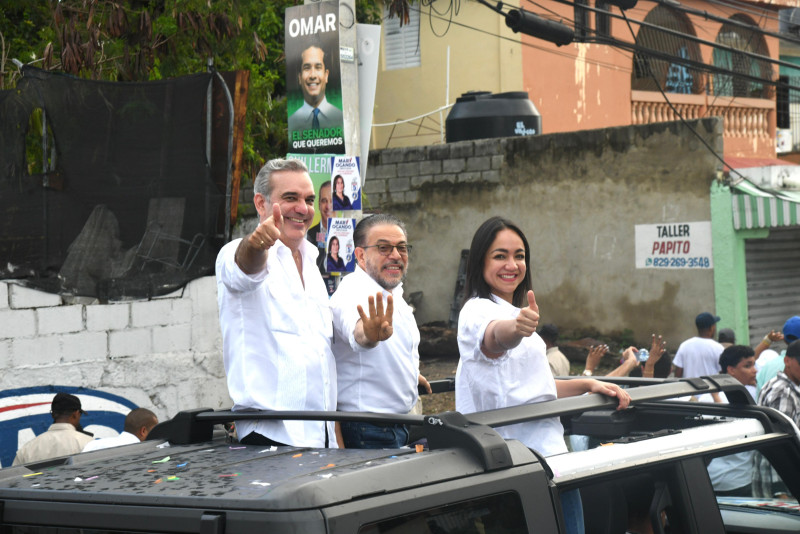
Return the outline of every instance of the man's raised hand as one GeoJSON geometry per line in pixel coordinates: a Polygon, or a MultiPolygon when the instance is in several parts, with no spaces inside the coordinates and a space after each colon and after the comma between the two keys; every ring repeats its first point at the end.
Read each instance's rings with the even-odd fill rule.
{"type": "Polygon", "coordinates": [[[516,319],[515,331],[520,336],[527,337],[531,336],[537,329],[539,320],[539,308],[536,302],[535,296],[532,290],[529,290],[527,294],[528,306],[521,309],[516,319]]]}
{"type": "Polygon", "coordinates": [[[279,204],[275,203],[272,208],[272,215],[258,225],[252,234],[248,237],[248,244],[253,248],[263,250],[267,250],[273,246],[280,237],[283,226],[283,218],[279,204]]]}
{"type": "Polygon", "coordinates": [[[365,313],[361,305],[356,306],[361,320],[361,325],[364,336],[369,343],[373,346],[379,342],[388,339],[393,333],[392,319],[393,311],[393,298],[391,294],[387,296],[386,308],[384,312],[383,297],[382,292],[378,292],[375,297],[371,296],[368,299],[369,316],[365,313]]]}

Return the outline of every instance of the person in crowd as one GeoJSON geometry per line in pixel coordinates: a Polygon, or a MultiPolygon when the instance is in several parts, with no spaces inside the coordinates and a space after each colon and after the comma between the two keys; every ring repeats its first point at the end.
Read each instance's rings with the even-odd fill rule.
{"type": "Polygon", "coordinates": [[[320,214],[320,220],[318,224],[311,227],[307,233],[307,240],[316,246],[321,250],[317,260],[317,265],[321,273],[326,274],[326,255],[324,252],[326,248],[327,238],[328,219],[335,216],[332,206],[331,182],[328,180],[321,184],[317,196],[317,209],[320,214]]]}
{"type": "MultiPolygon", "coordinates": [[[[752,495],[753,467],[753,451],[745,451],[740,453],[729,454],[712,460],[707,468],[716,495],[748,497],[752,495]]],[[[743,345],[731,345],[723,350],[719,359],[720,372],[731,376],[740,382],[750,391],[754,390],[756,376],[754,351],[751,347],[743,345]]],[[[727,403],[727,399],[722,392],[720,402],[727,403]]]]}
{"type": "Polygon", "coordinates": [[[345,186],[343,177],[340,175],[335,175],[333,182],[333,194],[332,198],[334,210],[347,210],[352,208],[351,201],[344,191],[345,186]]]}
{"type": "Polygon", "coordinates": [[[568,359],[559,349],[556,343],[559,335],[559,331],[556,325],[552,324],[545,324],[539,330],[539,335],[545,343],[546,347],[546,355],[551,371],[554,376],[568,376],[570,373],[570,364],[568,359]]]}
{"type": "MultiPolygon", "coordinates": [[[[587,393],[597,393],[616,398],[619,410],[626,408],[631,400],[629,394],[614,384],[603,383],[591,378],[554,380],[545,353],[545,343],[536,332],[540,315],[532,287],[530,267],[530,247],[522,231],[514,223],[500,217],[491,217],[480,226],[473,237],[467,262],[465,294],[467,299],[459,315],[457,338],[460,358],[456,373],[456,408],[463,414],[543,401],[587,393]]],[[[567,452],[560,420],[556,417],[496,429],[505,438],[516,439],[545,456],[567,452]]],[[[583,532],[583,518],[578,490],[562,495],[562,505],[568,532],[583,532]]]]}
{"type": "Polygon", "coordinates": [[[62,392],[58,392],[51,402],[51,414],[53,421],[48,430],[28,442],[19,449],[13,461],[12,465],[26,464],[79,453],[93,438],[92,434],[83,431],[80,423],[82,415],[86,413],[82,409],[81,401],[77,396],[62,392]]]}
{"type": "Polygon", "coordinates": [[[754,348],[756,361],[756,368],[758,372],[771,360],[780,356],[780,354],[771,348],[774,343],[785,340],[783,332],[780,330],[772,330],[764,336],[754,348]]]}
{"type": "MultiPolygon", "coordinates": [[[[763,386],[784,369],[786,350],[782,351],[780,354],[773,350],[764,350],[762,347],[768,347],[775,341],[780,340],[780,337],[773,331],[758,344],[762,346],[756,348],[756,352],[760,355],[757,358],[757,364],[758,370],[756,384],[757,392],[759,396],[763,386]]],[[[793,316],[786,321],[782,329],[782,334],[783,340],[788,345],[800,338],[800,316],[793,316]]]]}
{"type": "MultiPolygon", "coordinates": [[[[626,376],[652,378],[667,378],[671,372],[671,358],[666,350],[666,344],[661,335],[657,336],[653,334],[647,360],[641,361],[638,356],[639,350],[633,345],[624,350],[620,365],[604,376],[626,376]]],[[[608,351],[608,346],[603,344],[590,347],[586,362],[583,376],[592,376],[601,359],[608,351]]]]}
{"type": "MultiPolygon", "coordinates": [[[[343,278],[331,301],[334,323],[333,351],[336,359],[338,379],[338,410],[346,411],[405,414],[411,412],[418,400],[418,384],[431,393],[430,385],[419,371],[419,351],[420,334],[411,308],[403,298],[403,280],[408,269],[410,248],[404,224],[398,218],[388,214],[378,214],[364,218],[357,224],[353,235],[357,265],[353,273],[343,278]]],[[[346,448],[396,448],[408,444],[409,429],[403,424],[376,425],[364,422],[341,422],[341,434],[346,448]]]]}
{"type": "MultiPolygon", "coordinates": [[[[254,202],[260,221],[255,230],[244,238],[234,240],[222,247],[216,261],[217,292],[223,343],[223,356],[229,393],[234,411],[245,410],[332,411],[336,405],[336,377],[335,362],[331,351],[332,319],[326,287],[315,263],[319,250],[304,238],[314,214],[314,189],[305,164],[298,160],[270,160],[259,172],[254,183],[254,202]]],[[[237,422],[237,434],[243,444],[321,447],[337,445],[334,424],[317,421],[245,420],[237,422]]]]}
{"type": "Polygon", "coordinates": [[[326,264],[328,272],[341,272],[345,270],[344,260],[339,255],[340,245],[339,240],[336,236],[332,236],[329,242],[329,251],[327,255],[327,262],[326,264]]]}
{"type": "MultiPolygon", "coordinates": [[[[679,378],[683,377],[687,378],[705,376],[711,376],[719,373],[719,357],[724,349],[714,338],[716,333],[716,324],[721,318],[704,311],[696,316],[695,323],[697,330],[697,335],[684,341],[679,347],[673,361],[675,377],[679,378]]],[[[718,393],[699,395],[695,400],[706,402],[720,402],[720,397],[718,393]]]]}
{"type": "Polygon", "coordinates": [[[83,452],[87,452],[131,444],[138,443],[145,440],[150,431],[154,427],[158,424],[158,418],[153,412],[145,408],[137,408],[129,412],[125,419],[123,432],[116,436],[112,437],[103,438],[91,441],[83,448],[83,452]]]}
{"type": "Polygon", "coordinates": [[[329,103],[326,97],[326,89],[330,72],[325,63],[326,52],[319,46],[312,44],[302,51],[297,74],[299,86],[303,94],[304,104],[288,118],[288,131],[301,131],[311,129],[321,129],[341,127],[343,123],[343,115],[341,110],[329,103]]]}
{"type": "Polygon", "coordinates": [[[718,336],[718,340],[719,344],[726,348],[735,344],[736,339],[735,337],[735,333],[732,329],[728,328],[724,328],[719,330],[718,336]]]}
{"type": "Polygon", "coordinates": [[[797,339],[791,342],[784,353],[784,366],[782,370],[776,372],[776,376],[766,383],[759,393],[758,404],[775,408],[790,417],[800,427],[800,340],[797,339]]]}
{"type": "MultiPolygon", "coordinates": [[[[783,361],[784,365],[782,370],[777,371],[775,376],[767,382],[759,392],[758,404],[778,410],[793,420],[796,425],[800,426],[800,339],[794,339],[784,352],[783,361]]],[[[759,453],[755,457],[755,471],[753,483],[754,497],[772,498],[777,494],[784,494],[788,493],[785,483],[777,476],[767,458],[759,453]]]]}

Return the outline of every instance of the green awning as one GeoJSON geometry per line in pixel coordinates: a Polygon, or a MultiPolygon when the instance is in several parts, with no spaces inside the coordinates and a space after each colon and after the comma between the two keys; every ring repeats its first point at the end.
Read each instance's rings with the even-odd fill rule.
{"type": "Polygon", "coordinates": [[[733,185],[732,203],[733,211],[733,225],[736,230],[742,229],[765,228],[800,226],[800,192],[768,190],[760,188],[748,181],[743,179],[733,185]]]}

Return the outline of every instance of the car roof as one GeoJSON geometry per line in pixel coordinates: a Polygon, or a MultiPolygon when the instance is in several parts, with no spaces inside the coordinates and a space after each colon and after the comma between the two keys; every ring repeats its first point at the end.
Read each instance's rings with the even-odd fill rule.
{"type": "Polygon", "coordinates": [[[40,463],[0,470],[0,499],[15,498],[57,502],[152,504],[154,497],[160,505],[220,507],[244,510],[294,510],[313,509],[446,480],[461,479],[493,471],[523,467],[541,469],[556,484],[674,456],[713,450],[746,440],[771,439],[781,435],[798,441],[798,429],[778,411],[753,405],[752,399],[736,379],[722,375],[688,380],[619,379],[613,381],[631,386],[632,408],[617,412],[615,400],[599,395],[589,395],[466,415],[455,412],[421,416],[340,412],[236,412],[203,409],[186,411],[153,429],[147,442],[40,463]],[[427,447],[381,450],[248,446],[229,442],[215,424],[240,419],[287,419],[291,418],[404,423],[422,427],[427,447]],[[560,416],[568,431],[605,437],[614,445],[544,458],[515,440],[504,440],[493,428],[532,420],[560,416]],[[701,392],[724,391],[731,403],[727,405],[679,402],[668,399],[701,392]]]}

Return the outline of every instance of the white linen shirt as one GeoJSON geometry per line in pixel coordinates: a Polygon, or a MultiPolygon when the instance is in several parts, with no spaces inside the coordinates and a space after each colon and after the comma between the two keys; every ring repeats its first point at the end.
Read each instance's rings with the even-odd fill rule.
{"type": "Polygon", "coordinates": [[[684,341],[678,348],[673,364],[683,369],[683,377],[687,378],[692,377],[708,376],[720,374],[719,357],[724,349],[721,344],[710,338],[693,337],[684,341]]]}
{"type": "Polygon", "coordinates": [[[82,452],[87,452],[121,446],[130,444],[139,443],[141,442],[139,438],[133,434],[125,431],[116,436],[92,440],[84,447],[82,452]]]}
{"type": "Polygon", "coordinates": [[[418,400],[419,352],[420,334],[411,308],[403,298],[402,283],[390,291],[383,288],[371,277],[357,265],[353,273],[344,277],[330,301],[334,327],[334,341],[332,347],[336,362],[338,389],[338,409],[342,411],[355,411],[404,414],[409,412],[418,400]],[[360,318],[357,309],[358,304],[368,313],[368,297],[376,295],[380,291],[383,295],[385,308],[387,295],[392,294],[394,308],[392,320],[393,334],[387,340],[380,342],[373,348],[364,348],[355,339],[355,327],[360,318]]]}
{"type": "MultiPolygon", "coordinates": [[[[515,319],[520,309],[492,294],[492,299],[471,298],[460,311],[458,326],[458,342],[460,358],[456,374],[456,408],[461,414],[533,403],[557,399],[556,385],[547,360],[545,343],[537,333],[523,339],[519,345],[495,359],[488,358],[481,350],[481,345],[487,326],[494,320],[515,319]]],[[[546,456],[567,452],[560,420],[556,417],[542,420],[501,427],[496,429],[504,438],[517,440],[546,456]]]]}
{"type": "MultiPolygon", "coordinates": [[[[252,275],[245,274],[234,261],[234,254],[241,240],[237,239],[223,246],[216,260],[217,294],[223,342],[223,355],[229,393],[234,411],[251,409],[296,411],[303,410],[334,410],[336,405],[336,378],[335,363],[330,346],[332,330],[327,291],[315,263],[318,249],[303,238],[301,245],[303,285],[290,249],[279,241],[270,249],[265,269],[252,275]]],[[[241,439],[254,431],[277,442],[295,446],[325,447],[325,423],[316,421],[236,421],[237,433],[241,439]]],[[[333,422],[328,424],[328,435],[331,446],[336,446],[333,422]]]]}

